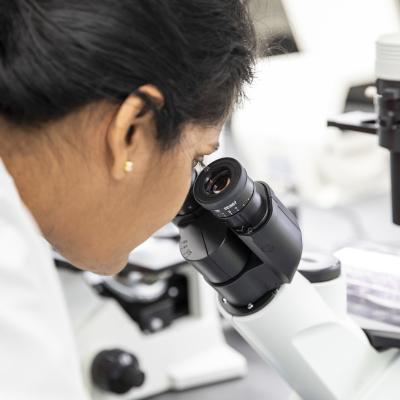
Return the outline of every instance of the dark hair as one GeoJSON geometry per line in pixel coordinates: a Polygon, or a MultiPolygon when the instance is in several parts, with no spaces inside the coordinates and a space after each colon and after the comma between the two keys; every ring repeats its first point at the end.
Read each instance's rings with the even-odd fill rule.
{"type": "Polygon", "coordinates": [[[118,104],[143,84],[153,84],[161,90],[166,100],[163,108],[159,111],[148,97],[144,99],[156,113],[159,140],[164,144],[172,144],[178,137],[184,123],[212,124],[222,120],[242,92],[242,83],[252,81],[255,44],[253,28],[245,5],[239,0],[14,0],[0,0],[0,115],[18,125],[39,125],[62,117],[75,110],[92,102],[107,99],[118,104]]]}

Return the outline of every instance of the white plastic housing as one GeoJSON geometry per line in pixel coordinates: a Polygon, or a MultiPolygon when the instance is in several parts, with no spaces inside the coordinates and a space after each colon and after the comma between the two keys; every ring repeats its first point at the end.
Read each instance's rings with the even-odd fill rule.
{"type": "Polygon", "coordinates": [[[363,332],[349,319],[332,310],[315,289],[304,277],[297,273],[291,284],[282,286],[273,300],[266,306],[254,314],[240,317],[230,315],[221,307],[221,311],[241,334],[269,364],[272,364],[281,375],[300,396],[303,400],[339,400],[374,399],[381,398],[387,400],[397,399],[400,392],[400,385],[394,376],[400,374],[397,351],[391,350],[380,353],[372,348],[363,332]],[[386,397],[373,397],[384,389],[386,397]]]}
{"type": "Polygon", "coordinates": [[[391,34],[384,35],[379,38],[376,44],[376,75],[378,79],[397,81],[400,81],[400,31],[399,33],[391,34]]]}
{"type": "Polygon", "coordinates": [[[157,333],[145,335],[138,326],[113,299],[102,298],[91,288],[86,283],[80,274],[60,270],[61,279],[72,320],[82,364],[84,377],[93,400],[131,400],[147,398],[171,390],[179,391],[244,376],[248,368],[244,357],[228,346],[224,339],[213,291],[191,267],[184,267],[181,272],[186,274],[190,283],[191,314],[176,321],[172,326],[157,333]],[[144,385],[123,395],[118,395],[98,390],[92,383],[90,376],[91,361],[100,351],[115,348],[123,349],[136,355],[146,376],[144,385]]]}

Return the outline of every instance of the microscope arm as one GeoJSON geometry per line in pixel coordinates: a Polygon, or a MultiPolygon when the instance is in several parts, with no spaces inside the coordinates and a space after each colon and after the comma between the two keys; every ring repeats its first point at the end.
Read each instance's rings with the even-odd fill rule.
{"type": "Polygon", "coordinates": [[[333,311],[321,297],[311,283],[297,272],[292,282],[281,287],[272,301],[259,311],[246,316],[234,316],[228,313],[220,301],[219,306],[222,313],[232,323],[234,327],[244,338],[268,363],[272,365],[298,394],[301,398],[308,400],[369,399],[369,393],[377,381],[383,376],[389,365],[398,354],[395,349],[379,353],[372,347],[362,330],[343,314],[333,311]]]}

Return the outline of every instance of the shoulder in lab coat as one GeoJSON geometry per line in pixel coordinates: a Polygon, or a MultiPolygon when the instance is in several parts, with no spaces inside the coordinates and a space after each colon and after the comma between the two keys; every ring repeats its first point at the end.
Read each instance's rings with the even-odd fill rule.
{"type": "Polygon", "coordinates": [[[87,400],[88,396],[85,390],[71,327],[57,274],[53,262],[49,246],[41,236],[37,225],[29,212],[22,202],[13,181],[0,159],[0,399],[17,400],[87,400]]]}

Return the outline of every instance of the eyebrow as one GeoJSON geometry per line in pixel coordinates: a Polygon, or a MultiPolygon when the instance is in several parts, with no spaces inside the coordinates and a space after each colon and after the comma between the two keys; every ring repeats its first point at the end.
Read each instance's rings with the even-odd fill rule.
{"type": "Polygon", "coordinates": [[[213,144],[214,151],[217,151],[220,147],[220,141],[217,141],[217,142],[213,144]]]}
{"type": "Polygon", "coordinates": [[[210,146],[211,150],[205,154],[210,155],[217,151],[220,147],[220,141],[218,140],[217,142],[207,145],[210,146]]]}

